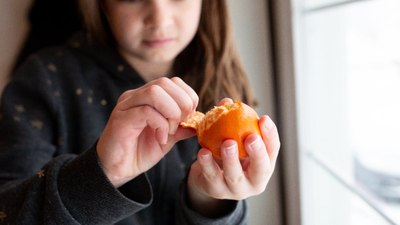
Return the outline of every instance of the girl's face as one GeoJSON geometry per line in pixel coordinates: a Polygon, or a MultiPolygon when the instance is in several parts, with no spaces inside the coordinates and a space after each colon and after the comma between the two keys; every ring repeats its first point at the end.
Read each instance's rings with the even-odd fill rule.
{"type": "Polygon", "coordinates": [[[119,52],[130,62],[155,63],[172,63],[176,56],[190,43],[197,31],[200,18],[202,0],[105,0],[104,8],[112,32],[117,43],[119,52]]]}

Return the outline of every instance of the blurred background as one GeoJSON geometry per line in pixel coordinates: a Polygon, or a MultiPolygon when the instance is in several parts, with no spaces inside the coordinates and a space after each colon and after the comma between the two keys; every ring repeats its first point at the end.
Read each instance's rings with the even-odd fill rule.
{"type": "MultiPolygon", "coordinates": [[[[400,224],[400,143],[398,138],[400,124],[400,0],[256,0],[248,1],[228,0],[234,26],[235,38],[244,64],[259,103],[257,110],[260,114],[269,114],[277,124],[281,137],[282,146],[276,170],[265,193],[249,199],[250,215],[249,225],[385,225],[400,224]]],[[[32,52],[44,46],[60,44],[75,30],[81,26],[71,1],[31,0],[0,1],[0,90],[4,87],[14,67],[32,52]]]]}
{"type": "Polygon", "coordinates": [[[400,224],[400,144],[399,140],[400,122],[400,28],[400,0],[347,0],[293,0],[293,16],[296,68],[295,78],[297,111],[301,193],[302,224],[352,224],[375,225],[400,224]]]}

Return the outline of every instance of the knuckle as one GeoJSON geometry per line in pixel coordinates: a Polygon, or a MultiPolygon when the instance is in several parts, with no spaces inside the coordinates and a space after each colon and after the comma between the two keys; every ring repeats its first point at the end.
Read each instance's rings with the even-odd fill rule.
{"type": "Polygon", "coordinates": [[[196,104],[197,105],[199,101],[199,96],[198,95],[194,95],[194,99],[196,104]]]}
{"type": "Polygon", "coordinates": [[[206,192],[211,196],[212,196],[217,199],[224,199],[228,198],[227,194],[226,194],[227,192],[222,188],[217,188],[213,185],[212,184],[208,186],[207,185],[206,192]]]}
{"type": "Polygon", "coordinates": [[[175,76],[171,78],[172,81],[176,83],[178,82],[181,83],[184,81],[179,77],[175,76]]]}
{"type": "Polygon", "coordinates": [[[157,82],[158,85],[163,86],[169,85],[171,82],[172,81],[168,78],[166,77],[162,77],[158,79],[157,82]]]}
{"type": "Polygon", "coordinates": [[[155,84],[153,84],[151,85],[146,89],[146,93],[150,96],[154,96],[158,94],[158,92],[159,94],[162,88],[159,85],[155,84]]]}
{"type": "Polygon", "coordinates": [[[218,178],[219,176],[215,173],[205,173],[204,175],[205,179],[211,183],[215,182],[218,178]]]}
{"type": "Polygon", "coordinates": [[[241,190],[240,191],[238,190],[231,190],[231,196],[230,194],[229,199],[236,200],[240,200],[248,198],[248,197],[252,196],[250,192],[246,192],[241,190]]]}
{"type": "Polygon", "coordinates": [[[165,115],[167,119],[168,119],[173,123],[179,124],[180,121],[182,116],[182,112],[180,108],[177,105],[176,107],[172,107],[171,106],[170,111],[169,113],[165,115]]]}
{"type": "Polygon", "coordinates": [[[274,166],[273,168],[272,164],[271,164],[267,166],[266,167],[263,171],[261,175],[261,178],[265,180],[269,179],[269,178],[273,172],[274,170],[274,166]]]}
{"type": "Polygon", "coordinates": [[[280,139],[278,137],[276,140],[276,145],[277,149],[280,149],[281,145],[280,139]]]}
{"type": "Polygon", "coordinates": [[[150,106],[149,105],[145,105],[141,107],[141,111],[142,115],[150,115],[154,113],[154,109],[150,106]]]}
{"type": "Polygon", "coordinates": [[[191,106],[191,110],[195,110],[199,102],[199,98],[197,94],[193,93],[195,94],[191,94],[191,101],[192,99],[191,106]]]}
{"type": "Polygon", "coordinates": [[[120,102],[124,100],[130,96],[132,94],[133,90],[126,90],[128,91],[124,91],[119,97],[117,102],[120,102]]]}
{"type": "Polygon", "coordinates": [[[229,185],[237,186],[239,184],[243,182],[244,178],[244,176],[243,175],[235,176],[225,175],[225,177],[224,177],[226,181],[229,185]]]}
{"type": "Polygon", "coordinates": [[[212,196],[217,199],[227,199],[228,198],[224,192],[215,192],[217,193],[213,193],[212,196]]]}
{"type": "Polygon", "coordinates": [[[266,186],[268,185],[264,184],[259,184],[261,185],[256,185],[254,188],[254,195],[259,195],[263,193],[266,189],[266,186]]]}
{"type": "Polygon", "coordinates": [[[193,107],[193,103],[188,99],[186,100],[185,98],[185,103],[184,103],[182,107],[181,105],[181,109],[183,113],[183,114],[187,115],[187,114],[191,113],[193,107]]]}

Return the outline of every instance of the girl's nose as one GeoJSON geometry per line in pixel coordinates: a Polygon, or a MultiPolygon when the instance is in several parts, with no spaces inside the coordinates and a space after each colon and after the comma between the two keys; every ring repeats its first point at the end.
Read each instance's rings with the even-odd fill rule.
{"type": "Polygon", "coordinates": [[[171,23],[172,19],[171,14],[172,16],[172,11],[171,7],[167,6],[169,5],[160,1],[150,1],[147,15],[145,19],[145,24],[148,28],[155,29],[163,28],[169,26],[171,23]]]}

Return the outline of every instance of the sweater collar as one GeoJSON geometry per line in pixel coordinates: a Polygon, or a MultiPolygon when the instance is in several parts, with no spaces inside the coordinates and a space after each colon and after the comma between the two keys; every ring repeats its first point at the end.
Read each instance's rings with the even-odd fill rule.
{"type": "Polygon", "coordinates": [[[145,83],[144,79],[140,76],[136,70],[129,65],[117,51],[113,48],[97,43],[93,41],[89,41],[85,34],[80,32],[72,36],[72,37],[67,43],[67,47],[74,49],[81,52],[86,55],[94,61],[97,65],[105,70],[117,78],[129,82],[136,83],[145,83]]]}

